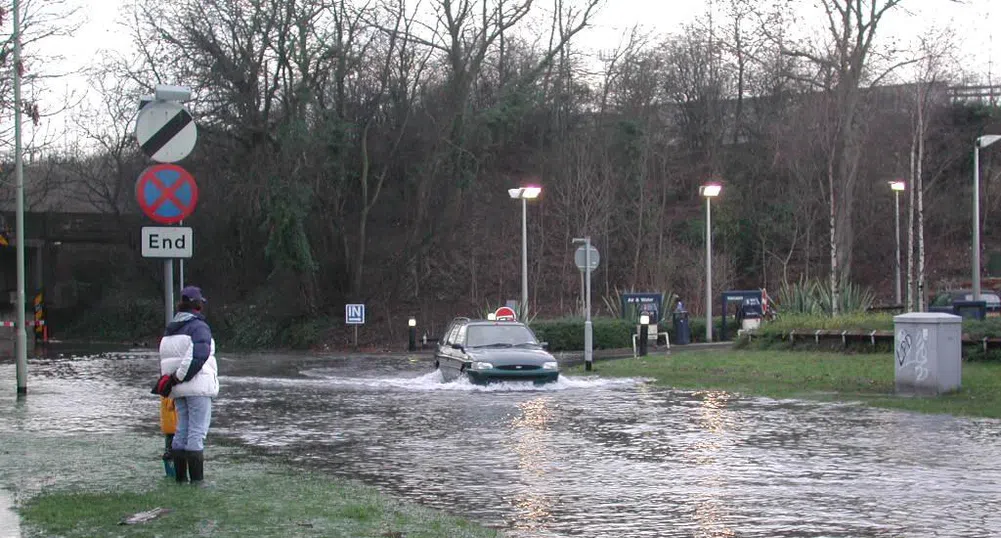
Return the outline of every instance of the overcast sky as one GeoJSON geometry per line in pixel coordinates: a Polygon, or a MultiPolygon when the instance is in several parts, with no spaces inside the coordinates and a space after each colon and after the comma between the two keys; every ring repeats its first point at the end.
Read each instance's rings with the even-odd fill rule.
{"type": "MultiPolygon", "coordinates": [[[[904,0],[902,6],[909,11],[891,12],[879,30],[883,38],[895,37],[906,44],[932,26],[954,28],[964,57],[963,70],[989,74],[996,84],[1001,78],[1001,13],[1001,0],[904,0]]],[[[670,33],[707,11],[714,0],[608,0],[581,42],[598,49],[615,48],[623,33],[639,23],[644,29],[660,33],[670,33]]],[[[67,0],[81,7],[79,18],[85,21],[73,37],[50,41],[47,45],[65,58],[59,67],[67,71],[87,67],[102,49],[127,50],[128,44],[124,30],[115,23],[123,6],[130,4],[132,0],[67,0]]],[[[66,88],[86,86],[82,77],[68,77],[63,80],[50,81],[54,100],[59,101],[58,95],[66,88]]],[[[816,0],[797,0],[804,9],[816,9],[816,0]]],[[[546,0],[536,0],[536,5],[549,7],[550,2],[546,0]]],[[[715,0],[715,8],[721,10],[726,1],[715,0]]]]}

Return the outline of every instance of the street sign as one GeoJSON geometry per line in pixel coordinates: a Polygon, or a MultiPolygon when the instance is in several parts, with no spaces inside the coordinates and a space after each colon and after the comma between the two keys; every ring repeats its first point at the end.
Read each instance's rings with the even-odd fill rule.
{"type": "Polygon", "coordinates": [[[136,126],[136,138],[144,153],[156,162],[167,163],[176,162],[186,157],[195,145],[197,137],[196,125],[190,113],[176,102],[158,101],[142,106],[138,116],[136,126]]]}
{"type": "Polygon", "coordinates": [[[198,189],[193,177],[184,169],[177,165],[169,164],[152,165],[143,171],[136,183],[136,197],[142,211],[151,219],[162,224],[173,224],[179,222],[190,215],[194,210],[198,197],[198,189]]]}
{"type": "Polygon", "coordinates": [[[512,308],[505,306],[498,308],[495,312],[495,320],[500,321],[516,321],[516,316],[515,312],[512,308]]]}
{"type": "Polygon", "coordinates": [[[191,258],[193,254],[193,230],[189,227],[143,227],[141,248],[142,256],[148,258],[191,258]]]}
{"type": "Polygon", "coordinates": [[[345,312],[346,324],[351,325],[361,325],[365,324],[365,304],[345,304],[345,312]]]}
{"type": "MultiPolygon", "coordinates": [[[[586,263],[586,246],[580,246],[575,252],[575,262],[579,270],[584,271],[586,263]]],[[[598,267],[600,259],[598,250],[594,246],[590,246],[590,270],[592,271],[598,267]]]]}

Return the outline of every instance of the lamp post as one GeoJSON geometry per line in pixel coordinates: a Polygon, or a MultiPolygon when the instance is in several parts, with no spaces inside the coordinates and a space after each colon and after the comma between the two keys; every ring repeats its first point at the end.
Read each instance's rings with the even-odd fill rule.
{"type": "Polygon", "coordinates": [[[638,337],[639,341],[638,345],[639,349],[639,356],[647,356],[649,328],[650,318],[648,314],[642,314],[639,319],[640,323],[640,327],[638,337]]]}
{"type": "Polygon", "coordinates": [[[522,202],[522,292],[521,305],[519,317],[523,319],[526,315],[528,307],[527,242],[527,201],[531,199],[535,199],[541,194],[541,187],[535,186],[527,186],[525,187],[509,189],[509,194],[512,199],[520,199],[522,202]]]}
{"type": "Polygon", "coordinates": [[[19,398],[27,395],[27,344],[25,310],[25,245],[24,222],[24,185],[21,128],[21,59],[20,8],[18,0],[13,1],[13,71],[15,150],[16,216],[16,277],[17,281],[16,302],[15,352],[16,356],[16,392],[19,398]]]}
{"type": "Polygon", "coordinates": [[[408,351],[412,352],[416,350],[416,327],[417,323],[416,318],[410,317],[408,320],[408,351]]]}
{"type": "Polygon", "coordinates": [[[711,200],[721,193],[722,185],[715,183],[709,183],[699,187],[699,194],[706,198],[706,342],[712,342],[712,292],[711,269],[711,254],[712,250],[711,233],[711,200]]]}
{"type": "Polygon", "coordinates": [[[888,182],[895,195],[895,218],[896,240],[895,275],[895,297],[897,306],[902,304],[901,264],[900,241],[900,216],[899,199],[900,193],[906,189],[906,183],[903,181],[894,181],[888,182]]]}
{"type": "Polygon", "coordinates": [[[973,199],[973,241],[972,264],[972,281],[973,301],[980,301],[980,229],[979,216],[980,212],[979,205],[979,150],[1001,140],[1001,135],[984,135],[977,138],[975,142],[974,157],[974,176],[973,199]]]}

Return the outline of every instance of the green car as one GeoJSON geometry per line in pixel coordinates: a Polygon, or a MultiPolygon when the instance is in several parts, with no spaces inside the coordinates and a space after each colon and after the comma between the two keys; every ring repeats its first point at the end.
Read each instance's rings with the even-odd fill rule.
{"type": "Polygon", "coordinates": [[[522,323],[514,321],[471,320],[467,318],[455,318],[439,342],[435,356],[435,367],[440,370],[445,381],[452,381],[464,376],[477,385],[505,381],[528,381],[538,384],[556,382],[559,377],[559,366],[557,361],[545,348],[545,344],[538,341],[531,329],[522,323]]]}

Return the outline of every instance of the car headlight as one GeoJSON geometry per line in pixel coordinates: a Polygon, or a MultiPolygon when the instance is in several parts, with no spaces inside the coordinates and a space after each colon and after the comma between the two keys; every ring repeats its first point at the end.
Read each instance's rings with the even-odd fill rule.
{"type": "Polygon", "coordinates": [[[493,369],[492,363],[486,362],[481,362],[477,361],[472,363],[472,370],[486,370],[493,369]]]}
{"type": "Polygon", "coordinates": [[[554,361],[551,361],[543,363],[543,369],[548,370],[558,370],[559,368],[558,362],[554,361]]]}

